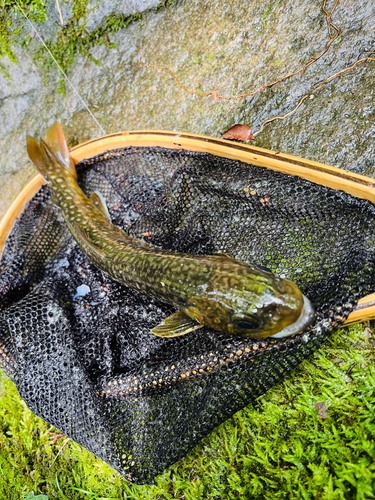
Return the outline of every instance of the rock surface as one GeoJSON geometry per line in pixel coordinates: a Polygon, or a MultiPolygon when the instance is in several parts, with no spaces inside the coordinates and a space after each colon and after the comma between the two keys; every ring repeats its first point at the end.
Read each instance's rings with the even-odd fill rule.
{"type": "Polygon", "coordinates": [[[93,0],[89,2],[86,29],[91,30],[101,25],[102,21],[111,14],[127,16],[146,11],[150,9],[155,8],[160,4],[160,0],[112,0],[109,2],[105,2],[101,0],[93,0]]]}
{"type": "MultiPolygon", "coordinates": [[[[298,70],[313,56],[319,55],[329,40],[326,17],[320,0],[294,0],[258,2],[242,2],[238,0],[181,0],[163,10],[150,10],[141,20],[111,36],[111,41],[117,44],[115,48],[96,46],[91,54],[101,62],[99,66],[79,56],[67,74],[107,133],[130,129],[158,129],[193,132],[218,137],[234,123],[248,124],[256,132],[265,120],[291,112],[302,98],[330,76],[346,68],[375,49],[373,30],[375,23],[375,5],[372,0],[340,0],[331,20],[341,29],[341,34],[324,56],[301,73],[247,98],[215,101],[212,96],[204,97],[189,94],[176,83],[170,72],[143,66],[147,63],[170,66],[189,90],[206,92],[214,90],[220,95],[233,96],[252,91],[285,75],[298,70]]],[[[375,62],[368,61],[328,83],[306,100],[296,112],[286,119],[273,122],[266,126],[253,143],[257,146],[284,152],[375,177],[375,124],[374,91],[375,62]]],[[[33,171],[26,154],[25,133],[39,136],[56,119],[62,122],[70,146],[103,134],[69,86],[65,96],[58,93],[59,71],[53,67],[47,75],[33,60],[33,51],[40,42],[36,36],[27,49],[15,48],[19,61],[17,65],[3,60],[11,76],[10,80],[0,76],[0,138],[1,157],[0,218],[33,171]]],[[[156,6],[157,1],[147,0],[143,2],[97,2],[98,8],[88,13],[88,29],[97,26],[112,11],[117,12],[120,4],[126,4],[127,12],[156,6]]],[[[58,11],[49,16],[48,23],[56,25],[58,11]]]]}

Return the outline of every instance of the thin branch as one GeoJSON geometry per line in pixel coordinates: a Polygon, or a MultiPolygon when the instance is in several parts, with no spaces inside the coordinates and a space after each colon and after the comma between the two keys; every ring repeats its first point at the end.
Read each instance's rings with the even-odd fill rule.
{"type": "Polygon", "coordinates": [[[50,467],[51,469],[52,467],[60,454],[63,450],[67,444],[71,439],[72,438],[67,438],[67,439],[64,443],[55,457],[50,467]]]}
{"type": "Polygon", "coordinates": [[[330,38],[325,47],[318,55],[311,57],[309,61],[304,64],[299,70],[288,74],[271,83],[262,86],[253,91],[235,96],[229,96],[219,95],[215,90],[204,93],[197,91],[193,91],[181,82],[174,70],[167,66],[163,66],[154,64],[142,63],[141,60],[143,49],[140,50],[138,57],[138,63],[141,67],[150,68],[155,68],[169,71],[180,87],[184,89],[188,94],[195,95],[202,97],[212,96],[216,102],[221,99],[226,100],[239,100],[239,99],[252,96],[267,88],[269,88],[287,79],[304,72],[308,67],[320,59],[324,55],[326,54],[333,42],[337,39],[340,34],[340,29],[332,22],[331,18],[340,0],[336,0],[332,9],[329,13],[326,9],[327,0],[324,0],[323,5],[323,10],[326,16],[329,36],[330,38]],[[332,28],[336,32],[332,35],[332,28]]]}
{"type": "Polygon", "coordinates": [[[60,25],[63,26],[64,26],[64,22],[62,14],[60,7],[59,0],[56,0],[56,5],[59,13],[60,21],[60,25]]]}
{"type": "Polygon", "coordinates": [[[370,61],[375,61],[375,58],[367,57],[359,60],[350,66],[332,75],[323,82],[321,83],[302,98],[294,109],[283,116],[277,116],[273,118],[264,121],[261,126],[259,130],[253,133],[254,136],[256,136],[263,131],[264,127],[268,124],[276,120],[284,120],[292,115],[300,108],[304,101],[308,98],[314,93],[321,89],[325,85],[334,79],[340,76],[349,71],[359,64],[363,62],[370,61]]]}

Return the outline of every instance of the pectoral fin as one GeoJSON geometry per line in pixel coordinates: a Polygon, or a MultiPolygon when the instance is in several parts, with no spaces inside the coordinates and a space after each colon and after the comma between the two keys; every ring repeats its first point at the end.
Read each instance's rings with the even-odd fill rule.
{"type": "Polygon", "coordinates": [[[104,215],[110,220],[110,217],[108,209],[104,198],[102,194],[98,191],[94,191],[91,195],[90,199],[97,207],[102,213],[104,215]]]}
{"type": "Polygon", "coordinates": [[[203,327],[204,325],[201,324],[187,316],[182,310],[166,318],[158,325],[151,329],[151,331],[154,335],[166,338],[180,336],[188,333],[195,330],[203,327]]]}

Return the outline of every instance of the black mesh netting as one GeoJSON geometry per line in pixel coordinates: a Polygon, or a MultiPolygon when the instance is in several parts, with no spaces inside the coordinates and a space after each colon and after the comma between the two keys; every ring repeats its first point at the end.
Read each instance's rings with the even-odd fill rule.
{"type": "Polygon", "coordinates": [[[203,437],[219,424],[273,386],[322,344],[352,310],[357,299],[375,289],[375,209],[370,202],[291,176],[207,154],[154,148],[126,148],[78,164],[80,182],[87,194],[99,189],[107,201],[113,222],[133,236],[170,250],[197,253],[224,252],[237,259],[269,267],[277,274],[295,281],[316,307],[318,317],[310,330],[283,340],[247,340],[218,333],[205,328],[174,339],[161,339],[151,334],[150,329],[174,311],[170,306],[141,295],[111,280],[89,262],[68,232],[59,210],[50,202],[50,190],[44,186],[26,207],[7,241],[0,267],[0,360],[31,410],[110,464],[128,479],[138,483],[150,482],[157,474],[182,457],[203,437]],[[84,283],[90,287],[88,295],[76,297],[78,287],[84,283]]]}

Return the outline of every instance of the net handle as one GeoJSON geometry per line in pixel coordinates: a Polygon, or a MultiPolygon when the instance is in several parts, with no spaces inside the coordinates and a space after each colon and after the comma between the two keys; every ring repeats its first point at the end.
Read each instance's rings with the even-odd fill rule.
{"type": "Polygon", "coordinates": [[[132,146],[139,147],[160,147],[172,149],[182,149],[195,152],[202,152],[235,160],[306,179],[317,184],[322,185],[338,190],[342,190],[360,198],[367,199],[375,204],[375,180],[367,177],[313,161],[253,146],[226,140],[192,134],[163,131],[127,131],[108,135],[85,142],[71,149],[71,154],[76,162],[94,156],[99,155],[109,150],[132,146]]]}
{"type": "MultiPolygon", "coordinates": [[[[317,184],[343,191],[360,198],[366,199],[375,204],[375,181],[370,178],[316,162],[248,145],[231,142],[226,140],[192,134],[163,131],[127,131],[111,134],[91,140],[76,146],[69,151],[73,159],[77,163],[88,158],[102,154],[109,150],[133,146],[138,147],[159,147],[171,149],[182,149],[195,152],[203,152],[235,160],[306,179],[317,184]]],[[[45,182],[40,174],[36,174],[26,185],[12,203],[0,223],[0,258],[6,240],[16,220],[20,215],[26,205],[39,190],[45,182]]],[[[375,292],[359,300],[358,308],[352,312],[344,324],[352,324],[375,319],[375,292]]]]}

